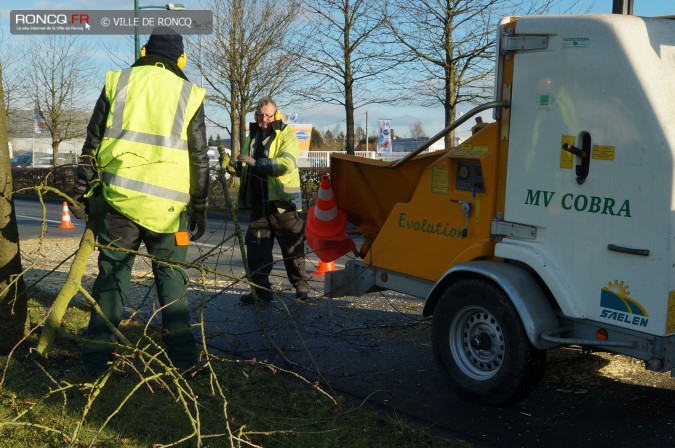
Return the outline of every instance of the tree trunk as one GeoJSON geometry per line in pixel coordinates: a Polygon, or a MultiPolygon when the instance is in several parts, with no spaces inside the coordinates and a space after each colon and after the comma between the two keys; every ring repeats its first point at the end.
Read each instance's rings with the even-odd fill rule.
{"type": "Polygon", "coordinates": [[[237,123],[238,136],[239,144],[239,154],[246,149],[248,152],[248,148],[245,148],[244,147],[246,143],[247,135],[246,137],[248,124],[246,121],[246,115],[245,111],[240,111],[237,115],[236,119],[237,123]]]}
{"type": "Polygon", "coordinates": [[[56,167],[59,165],[58,155],[59,153],[59,141],[53,139],[51,144],[53,157],[53,166],[56,167]]]}
{"type": "Polygon", "coordinates": [[[231,112],[230,121],[230,127],[231,153],[232,160],[236,160],[240,152],[240,141],[239,137],[240,133],[239,126],[239,121],[235,118],[235,114],[231,112]]]}
{"type": "MultiPolygon", "coordinates": [[[[446,73],[444,95],[444,111],[445,127],[449,126],[455,119],[456,113],[455,108],[456,90],[456,86],[453,74],[453,68],[446,68],[446,73]]],[[[445,149],[455,146],[455,130],[445,135],[445,149]]],[[[448,59],[450,59],[451,54],[448,54],[448,59]]]]}
{"type": "Polygon", "coordinates": [[[347,92],[345,99],[346,121],[346,141],[345,150],[347,154],[355,155],[355,147],[354,124],[354,107],[352,94],[351,87],[347,92]]]}
{"type": "Polygon", "coordinates": [[[22,272],[19,244],[19,237],[12,195],[12,176],[10,162],[6,119],[4,101],[4,94],[2,88],[2,69],[0,65],[0,232],[0,353],[7,353],[26,335],[27,311],[27,300],[22,272]]]}

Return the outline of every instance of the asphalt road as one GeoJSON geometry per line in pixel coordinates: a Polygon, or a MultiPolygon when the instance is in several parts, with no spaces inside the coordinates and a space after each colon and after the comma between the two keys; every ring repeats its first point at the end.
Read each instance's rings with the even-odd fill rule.
{"type": "MultiPolygon", "coordinates": [[[[448,391],[435,366],[430,343],[430,321],[421,317],[422,300],[391,292],[336,299],[322,298],[322,276],[315,275],[312,280],[312,302],[301,303],[280,294],[272,304],[255,307],[241,305],[237,297],[246,290],[245,286],[211,276],[213,283],[205,294],[196,287],[191,296],[196,316],[203,310],[208,345],[237,357],[266,360],[284,368],[290,368],[310,379],[319,381],[327,388],[416,423],[442,436],[466,441],[480,447],[675,447],[675,380],[666,373],[646,372],[627,358],[585,353],[569,349],[552,351],[545,380],[531,396],[509,408],[495,408],[461,400],[448,391]]],[[[200,244],[191,246],[190,259],[202,258],[214,270],[235,277],[242,276],[241,257],[232,245],[233,224],[224,216],[214,216],[209,219],[209,232],[200,244]]],[[[41,227],[39,204],[28,201],[15,201],[21,239],[38,235],[41,227]]],[[[47,236],[80,238],[80,231],[60,229],[61,204],[47,204],[47,236]]],[[[282,290],[289,287],[281,263],[277,263],[272,276],[282,290]]],[[[313,268],[317,261],[310,254],[308,268],[313,268]]]]}

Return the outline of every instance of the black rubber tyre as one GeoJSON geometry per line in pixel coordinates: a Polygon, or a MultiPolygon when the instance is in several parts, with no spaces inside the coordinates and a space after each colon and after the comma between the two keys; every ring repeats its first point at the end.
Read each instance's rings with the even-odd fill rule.
{"type": "Polygon", "coordinates": [[[491,405],[504,405],[528,396],[541,383],[546,363],[546,351],[538,350],[530,343],[516,309],[502,290],[486,280],[472,278],[458,281],[443,293],[434,312],[432,327],[432,345],[437,364],[446,382],[459,396],[491,405]]]}

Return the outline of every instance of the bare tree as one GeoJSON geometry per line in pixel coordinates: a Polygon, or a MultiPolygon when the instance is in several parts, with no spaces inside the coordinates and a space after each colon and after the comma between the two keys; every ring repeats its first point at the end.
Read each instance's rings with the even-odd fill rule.
{"type": "Polygon", "coordinates": [[[346,152],[353,155],[355,144],[354,110],[367,104],[391,102],[395,96],[385,78],[400,62],[396,53],[384,42],[385,34],[383,10],[377,6],[376,0],[303,0],[308,19],[307,24],[299,35],[309,45],[302,53],[298,53],[301,68],[309,74],[299,94],[306,98],[319,103],[329,103],[344,106],[346,121],[346,152]],[[378,84],[383,87],[373,87],[378,84]]]}
{"type": "Polygon", "coordinates": [[[50,133],[54,164],[58,165],[58,145],[65,140],[84,137],[91,110],[90,95],[94,93],[91,89],[94,79],[94,65],[91,57],[92,53],[88,48],[77,45],[73,37],[54,35],[31,40],[26,44],[23,72],[27,74],[24,87],[24,97],[36,101],[44,115],[45,127],[50,133]]]}
{"type": "Polygon", "coordinates": [[[200,69],[210,88],[207,99],[226,110],[230,117],[230,126],[232,142],[232,154],[235,158],[239,151],[239,145],[245,140],[246,124],[246,115],[254,110],[258,99],[263,96],[277,97],[282,94],[297,65],[287,50],[288,28],[293,22],[298,10],[296,2],[280,2],[273,0],[214,0],[211,6],[214,16],[214,32],[203,38],[202,59],[200,69]]]}
{"type": "Polygon", "coordinates": [[[419,138],[427,136],[420,121],[415,121],[411,126],[410,132],[410,136],[413,138],[419,138]]]}
{"type": "Polygon", "coordinates": [[[23,278],[19,246],[19,239],[17,223],[13,205],[12,192],[12,177],[9,156],[8,140],[4,101],[4,93],[2,89],[2,69],[0,65],[0,226],[3,230],[0,239],[0,353],[6,354],[24,337],[27,319],[27,300],[23,278]]]}
{"type": "MultiPolygon", "coordinates": [[[[0,39],[0,61],[2,61],[2,84],[5,116],[8,122],[20,106],[19,101],[21,97],[21,79],[16,72],[19,64],[19,55],[16,51],[16,48],[8,43],[3,33],[0,39]]],[[[8,136],[12,138],[12,129],[8,128],[8,136]]]]}
{"type": "MultiPolygon", "coordinates": [[[[406,47],[414,63],[415,69],[407,72],[416,75],[415,79],[405,78],[420,104],[427,107],[442,105],[445,113],[445,127],[455,120],[457,106],[462,103],[476,104],[492,96],[496,24],[505,15],[542,13],[549,9],[554,2],[550,0],[449,0],[445,1],[429,0],[419,0],[412,2],[405,0],[388,0],[381,3],[381,8],[387,9],[387,22],[388,28],[396,40],[406,47]]],[[[453,137],[450,133],[445,140],[446,147],[452,146],[453,137]]]]}
{"type": "Polygon", "coordinates": [[[362,140],[366,141],[365,140],[366,137],[365,132],[362,126],[361,125],[357,125],[355,129],[354,136],[355,134],[355,141],[357,145],[362,140]]]}

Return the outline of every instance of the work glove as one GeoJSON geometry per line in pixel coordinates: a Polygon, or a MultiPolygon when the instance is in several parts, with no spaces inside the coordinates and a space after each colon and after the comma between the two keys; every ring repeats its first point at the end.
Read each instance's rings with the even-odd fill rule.
{"type": "Polygon", "coordinates": [[[74,202],[74,203],[70,208],[70,210],[77,219],[84,220],[88,220],[88,198],[84,198],[84,195],[81,193],[76,193],[71,196],[74,202]]]}
{"type": "Polygon", "coordinates": [[[223,154],[223,159],[221,164],[221,168],[224,167],[227,173],[232,174],[230,175],[235,175],[236,171],[235,167],[232,164],[231,157],[227,154],[223,154]]]}
{"type": "Polygon", "coordinates": [[[91,187],[83,191],[82,188],[77,188],[70,195],[74,202],[70,209],[75,217],[82,220],[91,220],[101,213],[101,209],[105,201],[103,197],[100,185],[95,185],[92,192],[91,187]]]}
{"type": "Polygon", "coordinates": [[[254,167],[256,163],[256,160],[252,157],[248,155],[242,154],[241,153],[238,157],[238,161],[244,163],[248,164],[249,166],[254,167]]]}
{"type": "Polygon", "coordinates": [[[195,241],[202,237],[206,229],[207,220],[206,211],[206,205],[196,205],[192,204],[192,210],[190,215],[189,224],[189,229],[191,232],[197,229],[196,233],[192,234],[190,240],[195,241]]]}

